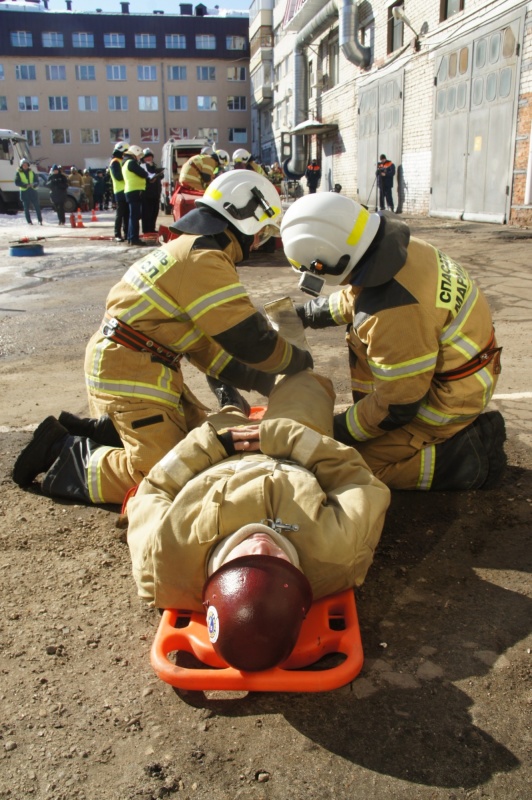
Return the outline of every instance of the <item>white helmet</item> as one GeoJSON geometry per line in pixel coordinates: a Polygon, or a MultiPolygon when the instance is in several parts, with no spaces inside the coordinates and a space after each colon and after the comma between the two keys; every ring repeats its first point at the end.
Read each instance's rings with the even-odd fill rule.
{"type": "Polygon", "coordinates": [[[279,195],[274,187],[266,177],[254,172],[241,170],[224,173],[216,178],[210,183],[201,199],[196,200],[196,206],[208,206],[226,219],[244,234],[253,236],[261,231],[267,235],[264,241],[270,236],[279,236],[279,225],[282,214],[279,195]]]}
{"type": "Polygon", "coordinates": [[[140,158],[143,154],[143,149],[136,145],[130,145],[128,149],[126,150],[126,154],[131,155],[132,155],[137,158],[140,158]]]}
{"type": "Polygon", "coordinates": [[[213,150],[212,146],[208,145],[208,146],[203,147],[200,152],[200,154],[205,155],[212,155],[213,151],[213,150]]]}
{"type": "Polygon", "coordinates": [[[227,151],[222,149],[217,149],[212,152],[218,159],[221,165],[225,166],[228,165],[230,159],[229,155],[227,151]]]}
{"type": "Polygon", "coordinates": [[[30,165],[30,163],[28,159],[24,157],[22,158],[21,158],[19,163],[19,167],[22,168],[23,164],[28,164],[29,167],[30,165]]]}
{"type": "Polygon", "coordinates": [[[143,157],[150,156],[154,156],[153,152],[148,148],[144,148],[142,152],[143,153],[143,157]]]}
{"type": "Polygon", "coordinates": [[[114,147],[114,152],[117,152],[124,153],[128,150],[129,146],[129,142],[117,142],[114,147]]]}
{"type": "Polygon", "coordinates": [[[307,194],[293,203],[284,216],[281,228],[281,235],[285,254],[295,271],[319,276],[318,281],[308,278],[308,284],[302,279],[299,287],[312,294],[319,294],[324,282],[331,286],[339,285],[354,269],[373,241],[379,229],[381,218],[377,213],[371,214],[360,204],[345,196],[334,193],[307,194]],[[308,287],[312,284],[320,286],[316,293],[308,287]]]}
{"type": "Polygon", "coordinates": [[[248,151],[242,148],[238,148],[233,154],[233,163],[247,163],[252,155],[248,151]]]}

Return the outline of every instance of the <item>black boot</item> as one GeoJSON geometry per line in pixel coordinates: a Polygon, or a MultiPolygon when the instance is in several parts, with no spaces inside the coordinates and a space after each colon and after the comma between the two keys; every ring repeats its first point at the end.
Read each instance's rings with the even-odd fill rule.
{"type": "Polygon", "coordinates": [[[506,439],[505,423],[502,415],[498,410],[481,414],[473,424],[477,429],[486,450],[488,459],[488,469],[486,478],[480,488],[484,490],[493,488],[499,485],[501,481],[507,465],[507,457],[504,451],[503,445],[506,439]]]}
{"type": "Polygon", "coordinates": [[[123,444],[110,417],[105,414],[98,418],[82,418],[69,412],[62,411],[59,417],[59,421],[67,430],[71,435],[87,437],[99,444],[119,448],[123,447],[123,444]]]}
{"type": "Polygon", "coordinates": [[[36,429],[30,442],[18,456],[13,469],[13,481],[22,488],[27,488],[39,474],[47,472],[59,455],[69,433],[67,429],[61,425],[55,417],[49,416],[36,429]]]}
{"type": "Polygon", "coordinates": [[[234,406],[238,408],[248,417],[250,413],[250,406],[243,396],[233,387],[219,380],[207,375],[207,382],[210,388],[217,398],[220,408],[227,406],[234,406]]]}

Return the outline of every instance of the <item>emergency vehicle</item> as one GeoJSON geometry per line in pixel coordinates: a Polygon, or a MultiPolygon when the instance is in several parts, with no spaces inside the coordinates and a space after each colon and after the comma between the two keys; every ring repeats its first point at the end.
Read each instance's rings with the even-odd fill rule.
{"type": "Polygon", "coordinates": [[[26,138],[20,134],[8,129],[0,129],[0,213],[16,214],[20,207],[20,189],[13,183],[22,158],[26,158],[29,162],[34,164],[26,138]]]}
{"type": "Polygon", "coordinates": [[[179,174],[181,168],[186,161],[191,157],[200,154],[203,148],[212,144],[207,138],[187,139],[177,139],[172,137],[163,145],[162,152],[161,166],[164,170],[163,179],[161,185],[161,191],[160,208],[166,214],[172,214],[172,208],[171,199],[178,184],[179,174]]]}

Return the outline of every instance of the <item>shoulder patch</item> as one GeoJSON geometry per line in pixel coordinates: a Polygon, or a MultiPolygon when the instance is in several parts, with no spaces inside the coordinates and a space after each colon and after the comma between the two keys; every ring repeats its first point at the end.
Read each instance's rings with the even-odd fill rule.
{"type": "Polygon", "coordinates": [[[354,326],[355,330],[361,325],[370,317],[382,311],[414,304],[418,304],[418,300],[403,286],[394,279],[392,279],[385,284],[375,287],[366,287],[356,299],[355,308],[354,326]]]}
{"type": "Polygon", "coordinates": [[[194,241],[191,250],[222,250],[222,249],[214,237],[210,236],[198,236],[194,241]]]}

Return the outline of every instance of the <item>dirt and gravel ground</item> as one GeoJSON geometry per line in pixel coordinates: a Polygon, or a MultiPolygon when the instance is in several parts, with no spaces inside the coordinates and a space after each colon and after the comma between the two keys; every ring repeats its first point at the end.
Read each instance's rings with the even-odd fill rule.
{"type": "MultiPolygon", "coordinates": [[[[530,797],[531,624],[532,384],[531,376],[532,304],[531,230],[410,217],[413,232],[438,245],[470,269],[489,296],[503,353],[503,370],[493,405],[503,411],[507,422],[509,467],[503,485],[494,491],[433,494],[395,492],[376,560],[357,598],[365,657],[363,671],[352,684],[330,693],[232,695],[176,692],[155,677],[148,656],[159,617],[137,599],[126,544],[121,540],[116,508],[92,508],[51,501],[35,491],[22,492],[9,479],[13,461],[40,420],[63,409],[86,413],[82,352],[100,320],[106,293],[133,259],[128,247],[95,237],[112,235],[110,212],[82,229],[59,231],[46,211],[44,228],[27,228],[22,218],[0,217],[0,372],[2,383],[0,430],[1,599],[0,636],[0,798],[12,800],[148,800],[166,797],[203,800],[389,800],[461,800],[467,798],[526,800],[530,797]],[[28,234],[45,236],[43,257],[23,258],[9,256],[9,241],[28,234]]],[[[294,278],[279,251],[272,259],[255,256],[239,271],[256,304],[288,294],[300,298],[294,278]]],[[[309,334],[317,368],[334,378],[340,407],[350,400],[342,330],[309,334]]],[[[187,381],[206,403],[213,403],[202,376],[188,368],[187,381]]]]}

